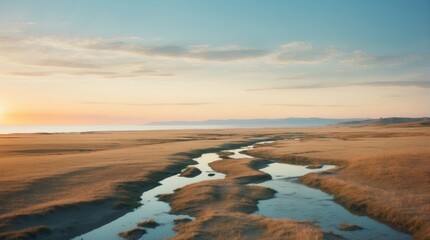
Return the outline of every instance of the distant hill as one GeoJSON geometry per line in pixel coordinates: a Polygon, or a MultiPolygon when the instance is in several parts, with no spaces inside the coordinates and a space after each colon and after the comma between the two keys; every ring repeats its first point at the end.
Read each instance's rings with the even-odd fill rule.
{"type": "Polygon", "coordinates": [[[390,118],[371,119],[363,120],[358,120],[343,122],[339,123],[342,125],[393,125],[416,126],[416,127],[421,126],[430,126],[430,118],[426,117],[418,118],[406,118],[396,117],[392,117],[390,118]]]}
{"type": "Polygon", "coordinates": [[[159,122],[154,122],[145,124],[145,125],[154,126],[211,126],[218,127],[216,126],[225,127],[271,127],[308,127],[319,126],[332,125],[337,124],[343,122],[353,122],[362,121],[368,119],[339,119],[317,118],[283,118],[281,119],[233,119],[217,120],[195,121],[181,121],[159,122]]]}

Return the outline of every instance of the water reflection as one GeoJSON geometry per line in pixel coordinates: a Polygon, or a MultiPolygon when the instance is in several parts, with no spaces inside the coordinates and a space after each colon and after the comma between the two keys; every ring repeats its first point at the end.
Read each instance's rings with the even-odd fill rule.
{"type": "Polygon", "coordinates": [[[308,169],[304,166],[278,163],[272,163],[267,167],[260,170],[272,175],[273,180],[267,181],[257,185],[271,188],[277,191],[274,198],[266,200],[260,201],[258,205],[259,210],[255,214],[261,215],[273,218],[289,218],[301,221],[313,221],[325,231],[332,231],[349,239],[412,239],[409,235],[395,230],[385,225],[365,216],[358,216],[351,213],[333,201],[333,196],[325,193],[317,189],[310,188],[297,182],[297,177],[301,176],[310,172],[319,171],[332,168],[335,166],[326,165],[321,169],[308,169]],[[364,230],[350,231],[341,231],[336,228],[342,223],[355,224],[361,226],[364,230]]]}
{"type": "MultiPolygon", "coordinates": [[[[323,192],[298,183],[297,178],[311,172],[327,170],[336,166],[326,164],[319,169],[308,169],[304,166],[278,163],[275,162],[260,170],[271,175],[273,179],[256,185],[272,188],[277,191],[274,198],[258,202],[259,209],[255,214],[276,218],[289,218],[301,221],[313,221],[326,231],[332,231],[350,239],[412,239],[409,235],[396,231],[385,225],[367,217],[354,215],[333,201],[333,197],[323,192]],[[348,232],[336,230],[338,226],[343,223],[355,224],[364,228],[363,230],[348,232]]],[[[164,239],[174,236],[174,219],[185,217],[192,218],[188,216],[169,214],[170,208],[169,204],[159,201],[156,196],[160,194],[172,193],[176,189],[183,187],[189,184],[211,179],[222,179],[226,175],[214,171],[208,164],[221,158],[215,153],[208,153],[194,159],[199,163],[191,166],[199,168],[203,173],[193,178],[180,177],[179,174],[172,176],[161,181],[159,186],[142,194],[142,206],[127,214],[101,227],[76,238],[76,240],[85,239],[95,239],[116,240],[121,239],[118,233],[135,227],[138,222],[147,219],[153,219],[162,225],[154,229],[147,229],[147,234],[143,235],[142,239],[164,239]],[[212,172],[214,176],[207,175],[212,172]]],[[[253,145],[227,151],[235,153],[230,158],[252,158],[241,151],[252,149],[253,145]]]]}
{"type": "Polygon", "coordinates": [[[160,181],[161,185],[143,193],[141,197],[142,206],[127,214],[103,226],[85,234],[75,238],[75,240],[85,239],[92,240],[104,239],[105,240],[116,240],[123,239],[117,234],[135,227],[140,221],[147,219],[153,219],[161,225],[153,229],[146,229],[147,233],[141,238],[148,239],[165,239],[175,235],[174,226],[174,219],[185,217],[193,219],[192,217],[184,215],[173,215],[169,214],[170,208],[169,204],[158,200],[157,195],[162,194],[173,193],[175,189],[183,187],[189,184],[211,179],[221,179],[225,177],[224,174],[213,171],[208,164],[213,161],[220,160],[219,156],[215,153],[209,153],[203,154],[200,157],[193,159],[199,163],[191,166],[199,168],[203,173],[193,178],[180,177],[179,174],[170,177],[160,181]],[[208,176],[209,172],[215,174],[212,176],[208,176]]]}

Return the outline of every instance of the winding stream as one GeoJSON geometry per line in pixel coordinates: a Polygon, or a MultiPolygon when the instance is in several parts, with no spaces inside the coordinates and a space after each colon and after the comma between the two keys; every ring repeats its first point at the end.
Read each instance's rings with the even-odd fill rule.
{"type": "Polygon", "coordinates": [[[189,184],[211,179],[221,179],[225,177],[224,174],[213,171],[208,164],[213,161],[220,160],[218,154],[214,153],[206,153],[197,158],[192,159],[199,163],[195,165],[189,165],[199,168],[202,172],[201,174],[192,178],[181,177],[179,174],[169,177],[161,181],[159,186],[145,192],[141,196],[141,202],[143,205],[115,220],[101,227],[73,239],[76,240],[101,240],[122,240],[118,233],[134,228],[140,221],[152,219],[161,225],[153,229],[144,229],[148,232],[142,236],[143,239],[165,239],[175,235],[174,226],[174,219],[183,218],[188,218],[193,219],[195,218],[185,215],[175,215],[169,214],[170,208],[169,204],[159,200],[156,196],[160,194],[164,194],[173,193],[175,189],[181,188],[189,184]],[[216,174],[212,176],[208,176],[209,173],[216,174]]]}
{"type": "MultiPolygon", "coordinates": [[[[336,166],[326,165],[319,169],[308,169],[304,166],[278,163],[273,162],[266,167],[260,170],[271,175],[273,179],[256,185],[272,188],[277,191],[275,197],[258,203],[259,210],[253,214],[276,218],[290,218],[301,221],[313,221],[327,232],[331,231],[350,239],[412,239],[409,235],[397,231],[385,225],[367,217],[354,215],[333,201],[333,197],[319,190],[308,187],[297,182],[297,178],[311,172],[327,170],[336,166]],[[364,229],[350,232],[337,230],[338,226],[343,223],[360,225],[364,229]]],[[[143,193],[141,197],[142,206],[103,226],[73,239],[76,240],[94,240],[98,239],[113,240],[122,240],[118,233],[134,228],[140,221],[152,219],[161,225],[153,229],[146,229],[147,233],[140,239],[165,239],[175,235],[174,226],[174,219],[183,218],[194,218],[184,215],[175,215],[169,214],[170,208],[169,204],[158,200],[157,195],[171,193],[175,190],[190,184],[206,180],[221,179],[226,175],[214,171],[208,164],[221,158],[215,153],[206,153],[194,159],[197,163],[193,166],[201,170],[201,174],[192,178],[182,177],[178,174],[167,178],[161,181],[159,186],[143,193]],[[208,177],[209,173],[215,174],[208,177]]],[[[241,153],[241,151],[251,149],[254,145],[226,151],[235,153],[229,157],[233,159],[244,158],[252,158],[251,156],[241,153]]],[[[268,142],[261,142],[257,144],[263,144],[268,142]]]]}
{"type": "MultiPolygon", "coordinates": [[[[271,174],[273,179],[256,185],[272,188],[277,191],[274,198],[266,200],[260,201],[258,205],[259,210],[253,214],[261,215],[273,218],[289,218],[301,221],[310,221],[314,222],[326,232],[332,232],[348,239],[388,239],[392,240],[399,239],[412,239],[409,235],[395,230],[386,225],[365,216],[354,215],[344,208],[334,202],[333,196],[316,189],[308,187],[298,182],[299,173],[303,175],[311,171],[302,166],[288,164],[272,163],[268,167],[259,170],[271,174]],[[336,229],[342,224],[358,225],[363,228],[362,230],[348,231],[343,231],[336,229]]],[[[321,170],[326,170],[335,167],[326,165],[321,170]]]]}

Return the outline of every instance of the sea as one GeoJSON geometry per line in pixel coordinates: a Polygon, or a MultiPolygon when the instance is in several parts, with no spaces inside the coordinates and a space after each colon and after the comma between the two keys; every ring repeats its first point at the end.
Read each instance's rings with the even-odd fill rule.
{"type": "Polygon", "coordinates": [[[198,125],[194,126],[174,125],[169,126],[167,125],[105,125],[0,125],[0,134],[28,133],[80,133],[85,132],[108,131],[137,131],[160,130],[167,130],[190,129],[214,129],[231,128],[234,126],[212,125],[198,125]]]}

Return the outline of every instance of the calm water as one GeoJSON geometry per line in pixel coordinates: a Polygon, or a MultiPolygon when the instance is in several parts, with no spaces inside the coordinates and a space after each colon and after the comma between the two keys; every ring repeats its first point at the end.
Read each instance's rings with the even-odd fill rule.
{"type": "Polygon", "coordinates": [[[174,125],[168,126],[159,126],[137,125],[0,125],[0,134],[23,133],[72,133],[99,131],[126,131],[149,130],[164,130],[187,129],[211,129],[228,128],[232,126],[223,126],[221,125],[217,126],[211,125],[203,126],[205,125],[191,126],[178,126],[174,125]]]}
{"type": "MultiPolygon", "coordinates": [[[[297,182],[297,178],[311,172],[327,170],[336,166],[326,165],[319,169],[308,169],[304,166],[278,163],[275,162],[260,170],[272,175],[273,179],[256,185],[272,188],[277,191],[274,198],[258,202],[259,210],[255,214],[276,218],[289,218],[301,221],[313,221],[325,231],[332,231],[349,239],[412,239],[409,235],[400,232],[365,216],[356,216],[334,202],[332,196],[316,189],[310,188],[297,182]],[[343,223],[360,225],[365,229],[351,232],[337,230],[338,226],[343,223]]],[[[154,229],[148,229],[141,239],[164,239],[174,236],[174,219],[182,217],[194,218],[187,216],[169,214],[170,208],[169,204],[158,200],[157,195],[171,193],[176,189],[183,187],[189,184],[212,179],[223,179],[225,175],[214,171],[210,168],[209,163],[220,159],[216,153],[206,153],[194,159],[199,163],[193,166],[199,168],[203,173],[193,178],[180,177],[179,174],[172,176],[161,181],[159,186],[142,194],[141,199],[142,206],[127,214],[99,228],[75,238],[73,240],[90,240],[94,239],[119,240],[118,233],[134,228],[139,222],[149,219],[153,219],[162,225],[154,229]],[[210,178],[207,173],[215,173],[210,178]]],[[[235,153],[230,156],[232,162],[236,158],[248,158],[252,157],[240,152],[254,147],[249,146],[231,150],[224,150],[235,153]]]]}
{"type": "Polygon", "coordinates": [[[261,215],[273,218],[289,218],[301,221],[313,221],[326,232],[332,231],[349,239],[412,239],[409,235],[395,230],[385,225],[365,216],[360,216],[352,214],[344,208],[337,204],[333,200],[333,196],[325,193],[317,189],[310,188],[297,182],[297,177],[301,176],[310,172],[319,171],[329,169],[335,167],[327,165],[318,170],[311,170],[304,167],[295,165],[278,163],[272,163],[267,167],[260,170],[271,175],[273,179],[257,185],[271,188],[277,191],[274,198],[266,200],[260,201],[258,205],[259,210],[255,214],[261,215]],[[336,228],[343,223],[360,225],[364,230],[350,231],[341,231],[336,228]]]}
{"type": "Polygon", "coordinates": [[[208,164],[213,161],[220,160],[218,154],[214,153],[206,153],[208,154],[203,154],[198,158],[193,159],[199,163],[191,166],[199,168],[202,172],[201,174],[193,178],[180,177],[179,174],[167,178],[160,182],[161,185],[143,193],[141,197],[141,202],[143,205],[131,212],[99,228],[80,236],[76,237],[75,240],[85,239],[86,240],[97,240],[101,239],[106,240],[118,240],[123,238],[118,236],[118,233],[134,228],[141,221],[149,219],[153,219],[161,225],[154,229],[146,229],[147,233],[143,235],[143,239],[165,239],[174,236],[175,232],[173,231],[174,223],[174,219],[184,217],[194,219],[189,216],[169,214],[170,208],[169,204],[158,200],[157,195],[164,194],[173,193],[174,190],[185,186],[189,184],[211,179],[221,179],[225,177],[224,174],[213,171],[208,164]],[[207,173],[212,173],[216,175],[209,177],[207,173]]]}
{"type": "MultiPolygon", "coordinates": [[[[276,218],[288,218],[301,221],[310,221],[314,222],[326,232],[333,232],[349,239],[386,239],[395,240],[412,239],[409,235],[395,230],[388,226],[365,216],[354,215],[344,208],[334,202],[333,196],[316,189],[308,187],[302,184],[298,183],[298,177],[302,176],[308,173],[322,171],[335,168],[335,165],[325,165],[319,169],[308,169],[304,166],[280,163],[273,162],[266,167],[259,170],[271,174],[272,180],[267,181],[259,184],[251,184],[273,189],[277,192],[273,198],[266,200],[259,201],[258,206],[258,211],[253,214],[276,218]],[[364,230],[350,231],[341,231],[336,228],[342,223],[353,224],[361,226],[364,230]]],[[[239,152],[243,149],[249,149],[253,146],[230,151],[234,153],[230,158],[242,158],[251,156],[239,152]]],[[[273,141],[267,141],[259,144],[270,143],[273,141]]]]}

